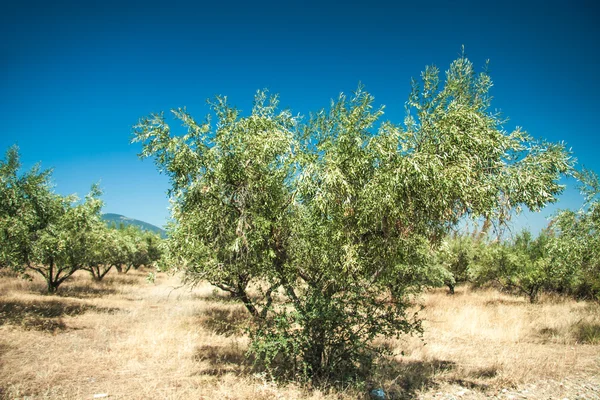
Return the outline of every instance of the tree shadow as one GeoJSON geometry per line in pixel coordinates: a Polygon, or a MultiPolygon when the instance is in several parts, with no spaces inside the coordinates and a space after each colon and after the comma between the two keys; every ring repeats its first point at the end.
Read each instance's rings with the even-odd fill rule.
{"type": "Polygon", "coordinates": [[[134,275],[130,273],[125,273],[121,274],[115,273],[111,273],[105,278],[103,282],[107,284],[126,285],[139,285],[143,278],[138,275],[134,275]]]}
{"type": "Polygon", "coordinates": [[[111,308],[101,308],[91,305],[63,301],[53,299],[44,301],[34,301],[0,300],[0,326],[5,325],[11,325],[18,326],[26,330],[31,330],[51,332],[63,331],[69,329],[61,317],[69,316],[71,317],[79,315],[91,310],[103,312],[115,313],[118,309],[111,308]]]}
{"type": "Polygon", "coordinates": [[[382,388],[385,393],[386,399],[413,399],[417,397],[417,390],[425,390],[439,386],[437,379],[440,375],[451,371],[456,368],[456,363],[450,361],[437,359],[426,361],[401,360],[393,359],[387,359],[379,363],[377,370],[374,375],[376,377],[368,383],[367,388],[370,390],[382,388]]]}
{"type": "MultiPolygon", "coordinates": [[[[401,361],[388,359],[380,363],[369,379],[367,379],[365,398],[369,398],[368,393],[375,389],[381,388],[385,393],[385,399],[394,400],[415,399],[419,390],[426,390],[438,387],[441,380],[440,376],[457,368],[454,362],[443,360],[419,361],[401,361]]],[[[196,374],[200,375],[221,376],[227,374],[244,375],[248,376],[261,369],[254,365],[253,359],[247,357],[245,350],[236,344],[231,345],[208,345],[198,346],[193,360],[201,364],[196,374]]],[[[338,386],[329,382],[322,384],[311,385],[310,389],[333,391],[340,390],[345,392],[348,388],[347,384],[338,386]]],[[[456,381],[465,387],[474,388],[482,386],[473,382],[461,381],[456,381]]],[[[480,371],[483,375],[495,374],[495,372],[486,371],[480,371]]]]}
{"type": "Polygon", "coordinates": [[[229,304],[236,304],[240,302],[238,299],[225,292],[218,291],[214,291],[209,294],[192,294],[192,299],[210,302],[229,304]]]}
{"type": "Polygon", "coordinates": [[[197,374],[202,375],[220,376],[229,373],[235,373],[236,375],[247,374],[252,370],[253,366],[252,360],[246,357],[245,351],[239,345],[236,344],[227,346],[207,345],[199,346],[194,356],[194,361],[203,364],[197,374]]]}
{"type": "Polygon", "coordinates": [[[572,326],[573,331],[575,339],[578,343],[596,345],[600,344],[600,323],[595,323],[587,321],[580,321],[572,326]]]}
{"type": "MultiPolygon", "coordinates": [[[[4,367],[3,366],[3,358],[6,353],[9,353],[7,352],[15,347],[5,343],[0,343],[0,368],[4,367]]],[[[2,392],[2,388],[0,386],[0,399],[2,399],[2,395],[1,397],[2,392]]]]}
{"type": "MultiPolygon", "coordinates": [[[[215,287],[210,293],[193,293],[191,298],[208,302],[212,302],[228,304],[242,304],[241,300],[237,297],[228,292],[219,289],[215,287]]],[[[264,297],[253,291],[248,292],[248,296],[255,304],[259,303],[264,300],[264,297]]],[[[274,292],[273,298],[273,302],[276,304],[281,302],[281,298],[274,292]]]]}
{"type": "Polygon", "coordinates": [[[217,334],[225,336],[242,335],[245,329],[251,321],[251,318],[247,310],[243,306],[237,305],[239,306],[232,305],[223,307],[214,305],[207,308],[199,315],[201,325],[207,329],[217,334]]]}
{"type": "Polygon", "coordinates": [[[69,297],[81,299],[98,298],[118,293],[116,289],[102,282],[103,283],[79,284],[73,284],[61,286],[55,295],[61,297],[69,297]]]}

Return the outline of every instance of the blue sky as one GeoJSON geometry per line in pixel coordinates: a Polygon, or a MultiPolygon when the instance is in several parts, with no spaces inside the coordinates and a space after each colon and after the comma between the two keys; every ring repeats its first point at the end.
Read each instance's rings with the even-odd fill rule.
{"type": "MultiPolygon", "coordinates": [[[[600,173],[599,144],[596,121],[600,104],[600,23],[600,7],[594,1],[410,2],[297,2],[103,2],[67,1],[49,2],[26,1],[3,5],[0,14],[0,109],[2,120],[0,150],[18,143],[25,167],[41,160],[43,167],[52,167],[57,192],[85,194],[92,183],[99,181],[104,190],[105,212],[115,212],[162,226],[168,217],[167,178],[158,174],[151,160],[138,160],[139,146],[129,144],[132,124],[149,113],[184,106],[199,119],[206,113],[205,99],[221,93],[243,110],[249,110],[255,90],[265,88],[281,95],[281,105],[304,115],[326,106],[341,92],[352,92],[360,80],[386,110],[386,118],[400,123],[411,77],[417,77],[426,65],[434,64],[444,71],[465,45],[467,56],[479,67],[489,58],[495,107],[510,119],[505,129],[521,126],[535,137],[556,141],[565,141],[583,165],[600,173]]],[[[523,215],[518,223],[538,230],[554,207],[538,215],[523,215]]],[[[581,199],[571,189],[559,203],[559,208],[580,207],[581,199]]]]}

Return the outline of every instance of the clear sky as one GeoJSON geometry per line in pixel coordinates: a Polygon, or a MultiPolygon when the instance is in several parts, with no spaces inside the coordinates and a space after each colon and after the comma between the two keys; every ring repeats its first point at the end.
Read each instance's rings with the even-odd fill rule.
{"type": "MultiPolygon", "coordinates": [[[[600,6],[594,1],[485,1],[369,2],[283,1],[144,2],[36,1],[5,2],[0,11],[0,151],[18,143],[25,167],[41,161],[43,167],[53,168],[57,192],[85,194],[92,183],[100,181],[104,192],[105,210],[161,225],[168,219],[167,178],[158,174],[151,160],[138,160],[139,146],[129,144],[132,124],[149,113],[184,106],[199,120],[207,111],[205,100],[218,94],[227,95],[233,104],[248,112],[255,90],[265,88],[281,95],[281,105],[304,115],[324,107],[341,92],[352,92],[361,81],[381,105],[386,104],[386,118],[400,123],[412,76],[417,78],[426,65],[434,64],[445,71],[464,43],[467,55],[479,67],[490,58],[494,100],[492,104],[510,118],[506,130],[520,125],[534,137],[566,142],[582,164],[600,173],[600,142],[597,125],[600,106],[600,6]]],[[[539,230],[551,209],[539,216],[523,215],[519,223],[539,230]]],[[[581,200],[572,190],[559,202],[559,208],[580,207],[581,200]]]]}

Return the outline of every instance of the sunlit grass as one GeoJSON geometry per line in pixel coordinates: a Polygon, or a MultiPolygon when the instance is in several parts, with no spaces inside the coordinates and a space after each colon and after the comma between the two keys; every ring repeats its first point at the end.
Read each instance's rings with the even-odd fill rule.
{"type": "Polygon", "coordinates": [[[205,283],[192,289],[181,286],[177,278],[159,274],[155,284],[147,284],[145,271],[131,271],[126,275],[109,274],[103,282],[93,283],[88,274],[81,272],[60,288],[58,296],[45,295],[42,281],[27,282],[12,276],[3,276],[0,280],[0,392],[5,398],[85,399],[107,392],[111,398],[132,399],[345,399],[368,398],[368,389],[383,387],[390,398],[433,397],[441,391],[454,393],[466,387],[470,391],[462,397],[485,398],[506,388],[514,388],[538,382],[557,382],[575,376],[585,379],[599,375],[600,308],[597,304],[545,297],[537,304],[493,291],[474,291],[460,287],[454,296],[448,296],[443,289],[422,296],[425,333],[422,338],[382,339],[396,355],[379,365],[371,380],[362,388],[309,388],[295,384],[277,385],[255,370],[245,358],[248,340],[243,331],[249,322],[245,309],[205,283]]]}

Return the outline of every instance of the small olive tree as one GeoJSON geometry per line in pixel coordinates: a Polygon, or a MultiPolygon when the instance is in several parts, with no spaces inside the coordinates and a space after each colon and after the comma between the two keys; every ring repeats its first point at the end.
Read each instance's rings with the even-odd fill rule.
{"type": "Polygon", "coordinates": [[[205,279],[239,299],[254,318],[250,350],[263,365],[286,376],[343,381],[359,378],[385,350],[373,344],[376,337],[420,331],[419,319],[408,311],[412,295],[437,279],[440,270],[431,267],[432,252],[449,230],[467,215],[505,221],[513,208],[523,206],[537,211],[562,191],[557,179],[572,168],[570,158],[562,145],[536,141],[520,130],[505,132],[497,115],[489,112],[491,80],[486,73],[477,74],[464,55],[450,65],[442,88],[438,69],[429,66],[422,75],[422,83],[414,81],[403,126],[380,121],[384,108],[374,108],[374,98],[360,87],[351,99],[342,94],[328,109],[317,112],[306,122],[287,111],[277,111],[278,100],[259,91],[251,114],[244,116],[220,97],[211,106],[218,123],[214,129],[210,118],[199,124],[183,108],[172,112],[188,131],[182,135],[173,134],[163,114],[146,117],[134,129],[134,141],[143,143],[142,157],[153,157],[160,170],[170,175],[173,225],[169,230],[168,263],[185,271],[189,283],[205,279]]]}
{"type": "Polygon", "coordinates": [[[125,237],[129,244],[127,258],[125,268],[122,272],[127,273],[131,268],[138,269],[142,266],[152,266],[160,259],[162,253],[160,248],[162,240],[159,235],[152,232],[145,231],[135,226],[129,226],[120,231],[121,233],[125,237]]]}
{"type": "Polygon", "coordinates": [[[75,203],[75,197],[59,198],[55,200],[61,204],[55,208],[55,212],[47,226],[37,232],[36,237],[32,244],[32,250],[26,264],[27,270],[36,272],[43,276],[47,283],[48,292],[54,293],[62,283],[77,271],[89,265],[93,255],[96,227],[101,224],[100,213],[102,203],[98,198],[100,192],[98,187],[94,187],[83,203],[75,203]]]}
{"type": "Polygon", "coordinates": [[[557,260],[556,268],[560,270],[560,279],[557,289],[570,292],[577,297],[600,300],[600,201],[597,197],[600,193],[600,181],[595,173],[588,171],[583,171],[576,174],[582,183],[582,191],[586,196],[586,202],[583,208],[577,211],[565,210],[558,213],[553,219],[551,227],[554,236],[550,246],[550,252],[557,260]]]}
{"type": "Polygon", "coordinates": [[[150,266],[156,263],[161,257],[161,252],[160,248],[162,240],[158,235],[151,232],[146,232],[135,226],[120,227],[119,229],[101,224],[95,227],[91,234],[94,238],[91,256],[87,264],[84,269],[90,272],[93,280],[100,281],[114,268],[121,273],[126,273],[132,268],[137,269],[142,266],[150,266]]]}
{"type": "Polygon", "coordinates": [[[31,243],[37,232],[48,224],[57,202],[57,197],[51,192],[50,178],[51,170],[41,170],[38,164],[25,173],[20,173],[21,167],[18,146],[13,146],[7,150],[4,160],[0,160],[0,267],[10,267],[16,270],[22,270],[27,263],[31,253],[31,243]]]}
{"type": "Polygon", "coordinates": [[[111,262],[110,256],[115,245],[113,238],[114,236],[109,228],[104,225],[99,225],[94,227],[92,234],[93,238],[90,256],[84,269],[90,272],[93,280],[99,282],[109,273],[113,266],[111,262]]]}
{"type": "Polygon", "coordinates": [[[62,283],[74,273],[88,264],[92,255],[97,227],[101,225],[100,214],[102,203],[99,199],[100,191],[95,185],[83,203],[79,203],[74,196],[63,197],[53,192],[49,181],[50,171],[41,172],[37,166],[24,174],[18,175],[21,167],[17,147],[12,147],[6,154],[6,159],[0,162],[0,231],[0,263],[25,274],[31,272],[40,273],[46,282],[48,292],[54,293],[62,283]]]}
{"type": "Polygon", "coordinates": [[[491,243],[482,250],[478,262],[478,268],[475,272],[478,283],[494,282],[505,290],[525,295],[531,303],[536,302],[540,293],[544,291],[554,291],[562,275],[557,259],[550,250],[550,245],[554,238],[548,231],[542,231],[535,239],[529,231],[524,230],[510,240],[491,243]]]}
{"type": "Polygon", "coordinates": [[[460,234],[454,233],[443,240],[435,255],[435,261],[445,272],[443,284],[447,286],[450,294],[454,294],[456,285],[462,283],[472,281],[485,248],[488,244],[485,236],[485,232],[475,232],[471,234],[467,233],[460,234]]]}

